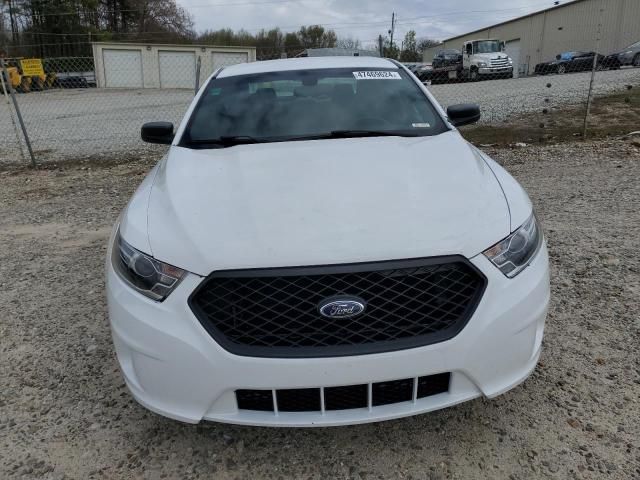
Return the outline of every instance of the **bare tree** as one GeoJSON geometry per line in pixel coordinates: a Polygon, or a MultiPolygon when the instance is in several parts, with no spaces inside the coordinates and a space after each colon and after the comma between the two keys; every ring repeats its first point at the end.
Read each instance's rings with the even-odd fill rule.
{"type": "Polygon", "coordinates": [[[423,37],[418,40],[416,49],[419,54],[421,55],[425,52],[424,51],[428,49],[443,43],[439,41],[434,39],[426,38],[423,37]]]}
{"type": "Polygon", "coordinates": [[[351,37],[338,37],[336,44],[337,47],[346,49],[355,50],[361,49],[362,47],[361,43],[359,39],[355,39],[351,37]]]}

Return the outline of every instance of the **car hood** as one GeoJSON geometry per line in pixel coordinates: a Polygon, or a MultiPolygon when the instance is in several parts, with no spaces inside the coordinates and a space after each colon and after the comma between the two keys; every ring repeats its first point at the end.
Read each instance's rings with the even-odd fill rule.
{"type": "Polygon", "coordinates": [[[500,186],[488,165],[454,130],[437,136],[412,138],[384,137],[241,145],[223,149],[194,150],[173,146],[156,174],[148,205],[148,235],[153,257],[201,275],[225,269],[332,264],[459,254],[471,258],[509,234],[510,220],[508,206],[500,186]]]}

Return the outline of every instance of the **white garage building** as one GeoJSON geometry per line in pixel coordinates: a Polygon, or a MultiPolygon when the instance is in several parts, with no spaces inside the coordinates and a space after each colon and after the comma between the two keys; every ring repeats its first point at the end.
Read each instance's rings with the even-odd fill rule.
{"type": "Polygon", "coordinates": [[[568,51],[595,51],[598,44],[599,53],[606,54],[619,51],[632,43],[640,40],[640,0],[562,0],[560,4],[537,12],[444,40],[441,44],[423,51],[424,62],[431,62],[435,54],[442,49],[462,49],[463,43],[470,40],[487,39],[499,39],[506,42],[506,51],[517,67],[515,75],[525,75],[533,73],[536,63],[555,59],[557,54],[568,51]]]}
{"type": "Polygon", "coordinates": [[[155,44],[95,42],[92,45],[97,87],[105,88],[195,88],[197,58],[201,61],[200,84],[218,68],[235,64],[256,61],[256,47],[227,47],[200,45],[155,44]]]}

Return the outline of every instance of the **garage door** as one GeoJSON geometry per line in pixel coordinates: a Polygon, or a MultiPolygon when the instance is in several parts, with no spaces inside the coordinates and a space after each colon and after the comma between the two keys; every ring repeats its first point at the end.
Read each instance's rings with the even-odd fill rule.
{"type": "Polygon", "coordinates": [[[520,61],[520,39],[514,39],[506,42],[505,49],[506,54],[513,60],[514,72],[514,77],[518,77],[523,70],[520,61]]]}
{"type": "Polygon", "coordinates": [[[212,52],[212,58],[213,72],[219,68],[237,64],[244,63],[248,62],[248,53],[244,52],[212,52]]]}
{"type": "Polygon", "coordinates": [[[103,57],[106,87],[120,87],[141,88],[143,84],[141,51],[137,50],[103,49],[103,57]]]}
{"type": "Polygon", "coordinates": [[[160,84],[161,88],[194,88],[195,84],[195,72],[196,60],[194,52],[163,51],[159,51],[159,66],[160,84]]]}

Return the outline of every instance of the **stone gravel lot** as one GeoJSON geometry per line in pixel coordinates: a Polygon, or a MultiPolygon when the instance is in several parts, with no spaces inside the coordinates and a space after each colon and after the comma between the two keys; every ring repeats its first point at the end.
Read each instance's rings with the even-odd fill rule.
{"type": "Polygon", "coordinates": [[[538,146],[491,151],[528,189],[547,234],[552,265],[552,300],[541,361],[535,372],[523,385],[492,401],[478,400],[429,414],[376,424],[322,429],[267,429],[214,424],[184,425],[147,412],[130,397],[119,373],[110,338],[104,294],[103,263],[108,232],[116,216],[152,164],[152,159],[131,162],[67,163],[36,170],[0,168],[0,466],[0,479],[187,479],[336,478],[475,479],[479,478],[640,479],[640,261],[638,255],[640,223],[640,148],[631,142],[613,141],[538,146]]]}
{"type": "MultiPolygon", "coordinates": [[[[144,148],[139,139],[139,131],[142,124],[148,121],[164,120],[179,123],[193,97],[191,90],[128,89],[74,89],[70,90],[54,90],[17,95],[19,103],[38,161],[56,161],[63,157],[74,158],[83,155],[113,156],[144,148]]],[[[470,102],[480,104],[483,116],[480,123],[500,123],[512,115],[571,105],[585,104],[590,80],[590,72],[555,75],[429,86],[429,88],[443,106],[459,103],[470,102]]],[[[628,85],[640,87],[640,68],[625,68],[620,70],[596,72],[594,92],[599,95],[622,90],[628,85]]],[[[0,163],[22,163],[7,105],[0,100],[0,163]]]]}

